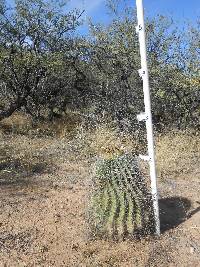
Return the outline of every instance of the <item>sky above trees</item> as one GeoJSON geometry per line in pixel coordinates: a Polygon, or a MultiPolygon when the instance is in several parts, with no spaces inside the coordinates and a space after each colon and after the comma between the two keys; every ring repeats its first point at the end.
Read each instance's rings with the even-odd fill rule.
{"type": "MultiPolygon", "coordinates": [[[[199,15],[200,17],[200,1],[198,0],[193,0],[187,1],[189,0],[143,0],[147,15],[154,15],[160,13],[167,15],[171,14],[175,17],[181,20],[186,19],[196,20],[199,15]]],[[[69,2],[70,7],[74,7],[82,9],[84,7],[88,16],[91,16],[97,20],[102,21],[104,21],[106,16],[106,10],[105,6],[106,0],[69,0],[70,4],[69,2]]],[[[130,5],[135,6],[135,0],[124,0],[130,5]]],[[[8,3],[12,3],[15,1],[13,0],[7,0],[8,3]]],[[[116,2],[119,0],[115,0],[116,2]]]]}
{"type": "MultiPolygon", "coordinates": [[[[155,15],[160,14],[168,16],[172,16],[180,27],[184,21],[188,21],[196,22],[198,18],[200,18],[200,0],[189,0],[191,1],[185,0],[143,0],[144,2],[145,12],[146,16],[154,17],[155,15]]],[[[86,33],[87,29],[86,22],[88,17],[92,18],[92,21],[96,22],[104,23],[108,23],[110,19],[110,14],[108,14],[108,10],[106,7],[106,0],[69,0],[69,9],[76,8],[81,10],[86,9],[83,17],[85,20],[85,25],[81,29],[81,33],[86,33]]],[[[125,0],[127,5],[135,7],[135,0],[125,0]]],[[[13,4],[14,0],[6,0],[11,5],[13,4]]],[[[113,0],[117,2],[121,0],[113,0]]]]}
{"type": "MultiPolygon", "coordinates": [[[[172,16],[175,20],[181,26],[184,21],[191,21],[196,22],[200,15],[200,1],[198,0],[168,0],[144,0],[145,14],[148,16],[153,17],[158,14],[166,15],[168,16],[172,16]]],[[[75,7],[81,9],[85,9],[85,17],[91,17],[93,21],[97,22],[106,23],[110,21],[110,16],[106,7],[106,0],[72,0],[69,7],[75,7]]],[[[135,7],[135,0],[126,0],[126,3],[131,6],[135,7]]],[[[84,32],[84,27],[83,30],[84,32]]]]}

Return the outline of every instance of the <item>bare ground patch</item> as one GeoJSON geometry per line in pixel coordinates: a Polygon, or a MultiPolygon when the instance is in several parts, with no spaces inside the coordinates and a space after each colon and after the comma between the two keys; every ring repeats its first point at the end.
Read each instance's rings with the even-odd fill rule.
{"type": "MultiPolygon", "coordinates": [[[[160,205],[162,234],[159,238],[153,237],[135,241],[127,240],[120,243],[100,240],[90,240],[87,234],[88,230],[85,213],[90,182],[90,162],[84,159],[77,158],[69,154],[65,140],[46,140],[38,139],[33,140],[22,136],[8,141],[15,152],[15,156],[22,165],[21,158],[16,151],[24,155],[23,162],[27,157],[27,148],[31,143],[32,151],[31,155],[38,155],[42,157],[37,163],[45,163],[45,167],[39,172],[34,172],[31,167],[27,170],[17,166],[4,165],[3,170],[9,170],[6,175],[1,173],[0,186],[0,266],[14,267],[19,266],[84,266],[88,267],[107,266],[119,266],[123,267],[132,266],[199,266],[200,258],[200,197],[200,181],[197,169],[190,168],[190,172],[181,174],[173,180],[172,173],[160,181],[160,205]]],[[[13,154],[9,152],[7,157],[13,154]]],[[[8,143],[7,139],[2,142],[8,143]]]]}

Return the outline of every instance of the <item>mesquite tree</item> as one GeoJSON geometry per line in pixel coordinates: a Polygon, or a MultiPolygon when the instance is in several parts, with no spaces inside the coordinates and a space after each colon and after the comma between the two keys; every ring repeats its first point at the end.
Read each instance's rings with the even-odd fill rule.
{"type": "MultiPolygon", "coordinates": [[[[135,32],[136,20],[134,10],[122,5],[118,8],[116,2],[112,0],[108,1],[112,19],[105,25],[96,25],[90,24],[90,36],[79,37],[76,30],[81,23],[81,13],[76,10],[69,12],[66,5],[48,0],[16,0],[15,8],[11,10],[7,9],[4,3],[0,0],[0,120],[11,115],[16,110],[23,109],[34,117],[41,118],[52,118],[55,114],[54,110],[59,110],[56,114],[61,114],[66,108],[72,106],[89,115],[85,117],[97,120],[104,120],[115,121],[123,129],[127,127],[134,130],[138,127],[136,115],[143,107],[142,82],[137,73],[140,65],[138,38],[135,32]]],[[[199,63],[200,59],[199,46],[199,22],[194,26],[186,26],[184,31],[180,30],[172,20],[162,16],[147,20],[146,24],[148,56],[152,97],[152,107],[154,124],[162,130],[162,126],[176,127],[199,126],[200,108],[199,110],[200,96],[199,63]]]]}
{"type": "MultiPolygon", "coordinates": [[[[156,127],[161,130],[164,127],[186,128],[184,127],[200,127],[200,122],[199,118],[200,112],[199,106],[200,100],[199,87],[200,89],[199,70],[200,55],[199,50],[199,21],[195,26],[185,25],[185,29],[181,30],[172,19],[162,16],[158,16],[152,19],[147,19],[146,25],[147,37],[148,61],[150,73],[150,80],[152,100],[153,121],[156,127]]],[[[96,79],[100,83],[96,88],[100,97],[97,104],[99,113],[103,114],[105,110],[112,118],[117,120],[124,125],[131,125],[131,128],[135,128],[133,124],[137,113],[143,106],[142,86],[137,71],[140,67],[139,60],[139,52],[138,39],[135,33],[135,24],[134,11],[127,8],[123,16],[121,8],[117,12],[117,6],[113,4],[111,10],[115,13],[112,21],[107,26],[99,25],[91,25],[92,41],[91,45],[92,53],[91,58],[96,79]]]]}
{"type": "Polygon", "coordinates": [[[42,117],[42,111],[44,114],[44,107],[52,111],[56,103],[60,106],[64,105],[67,100],[67,93],[73,86],[76,73],[74,66],[74,58],[76,55],[76,44],[74,32],[80,24],[81,13],[76,10],[69,12],[63,12],[67,9],[63,4],[50,1],[40,0],[15,1],[15,7],[11,10],[7,9],[5,5],[1,2],[0,33],[0,92],[1,100],[0,119],[11,115],[14,111],[23,107],[25,111],[36,117],[42,117]]]}

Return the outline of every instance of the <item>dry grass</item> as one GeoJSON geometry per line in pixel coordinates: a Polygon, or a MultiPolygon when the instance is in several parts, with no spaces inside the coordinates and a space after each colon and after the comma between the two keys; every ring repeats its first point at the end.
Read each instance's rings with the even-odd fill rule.
{"type": "Polygon", "coordinates": [[[51,121],[35,122],[31,119],[31,117],[21,112],[16,112],[11,116],[8,118],[6,118],[0,122],[0,131],[1,133],[10,134],[21,134],[31,136],[35,136],[44,137],[49,136],[53,137],[55,136],[61,138],[66,137],[71,138],[69,137],[73,137],[76,132],[77,126],[78,128],[81,123],[81,117],[79,114],[68,111],[62,117],[58,118],[55,119],[51,121]]]}
{"type": "MultiPolygon", "coordinates": [[[[29,173],[38,171],[44,169],[49,165],[54,165],[58,159],[64,159],[68,150],[72,158],[85,158],[89,159],[101,157],[102,158],[108,158],[128,152],[139,154],[145,148],[144,144],[139,143],[136,137],[121,133],[110,125],[99,125],[89,130],[82,126],[80,115],[72,112],[68,111],[63,118],[55,120],[51,123],[39,123],[34,125],[30,117],[21,113],[16,113],[12,116],[4,120],[0,124],[0,138],[2,141],[0,147],[0,165],[3,170],[5,166],[9,170],[13,168],[16,170],[21,169],[29,173]]],[[[198,133],[175,131],[160,135],[156,139],[156,152],[158,176],[163,179],[183,177],[187,177],[187,173],[191,173],[191,167],[193,170],[193,174],[197,170],[200,163],[200,139],[198,133]]]]}
{"type": "Polygon", "coordinates": [[[22,136],[5,136],[1,138],[0,147],[0,182],[5,183],[15,183],[19,180],[25,179],[34,175],[47,172],[56,164],[55,162],[53,166],[53,160],[48,150],[50,143],[48,140],[37,139],[33,139],[28,137],[22,136]]]}
{"type": "Polygon", "coordinates": [[[15,112],[13,115],[7,118],[3,119],[0,123],[0,127],[1,133],[2,133],[9,134],[7,133],[16,134],[21,134],[28,133],[32,128],[33,130],[33,122],[29,115],[22,114],[24,113],[15,112]]]}
{"type": "Polygon", "coordinates": [[[76,133],[77,128],[81,125],[81,116],[78,114],[73,112],[67,111],[69,112],[66,111],[64,115],[62,117],[54,119],[52,122],[46,122],[38,123],[36,126],[38,132],[44,135],[47,134],[51,136],[55,136],[59,138],[73,138],[76,133]]]}
{"type": "MultiPolygon", "coordinates": [[[[188,178],[187,174],[192,172],[200,177],[199,171],[200,161],[200,138],[198,132],[184,131],[172,131],[172,132],[160,135],[156,138],[156,152],[157,168],[158,176],[162,179],[171,179],[184,178],[188,178]]],[[[93,155],[100,157],[106,158],[110,158],[114,155],[120,155],[127,152],[136,153],[136,154],[143,153],[146,149],[144,145],[138,142],[138,139],[133,136],[123,135],[116,130],[111,127],[101,126],[90,132],[84,132],[84,138],[80,138],[83,145],[82,150],[84,154],[93,155]]]]}
{"type": "MultiPolygon", "coordinates": [[[[1,166],[6,165],[7,161],[17,166],[23,166],[24,169],[28,170],[40,168],[41,162],[49,162],[49,158],[54,162],[60,158],[65,158],[67,151],[71,151],[71,156],[83,158],[99,157],[108,158],[128,152],[139,154],[144,149],[144,144],[139,143],[136,137],[129,135],[124,135],[110,125],[103,125],[95,126],[94,129],[86,130],[82,125],[81,118],[79,114],[68,111],[63,118],[57,119],[50,123],[39,123],[34,125],[30,117],[21,113],[16,113],[12,116],[4,120],[0,123],[1,155],[1,166]]],[[[156,139],[156,152],[158,176],[162,178],[176,178],[187,174],[193,167],[194,170],[200,165],[200,139],[198,133],[173,131],[170,133],[159,135],[156,139]]]]}
{"type": "Polygon", "coordinates": [[[90,147],[93,152],[97,155],[108,158],[113,156],[114,155],[120,155],[126,152],[130,152],[136,150],[137,146],[137,144],[135,140],[129,136],[124,136],[115,130],[115,129],[107,127],[103,126],[105,127],[99,127],[92,132],[91,132],[89,136],[90,142],[90,147]]]}
{"type": "Polygon", "coordinates": [[[77,134],[72,142],[72,146],[76,147],[80,155],[86,156],[90,158],[104,158],[108,159],[108,158],[126,153],[136,153],[139,148],[140,150],[140,145],[134,137],[129,135],[125,135],[121,133],[116,129],[109,125],[100,125],[93,128],[95,129],[86,130],[82,127],[78,127],[77,134]]]}
{"type": "MultiPolygon", "coordinates": [[[[123,267],[130,266],[169,266],[168,259],[173,260],[178,264],[172,266],[189,266],[188,263],[197,262],[197,252],[190,255],[185,252],[195,241],[198,245],[199,239],[196,229],[188,231],[199,224],[199,217],[191,218],[177,229],[162,235],[159,240],[144,240],[136,242],[126,241],[115,243],[101,240],[89,241],[85,236],[85,228],[81,226],[85,219],[83,215],[87,200],[83,200],[89,193],[89,183],[83,181],[91,180],[90,171],[91,166],[90,161],[99,157],[108,158],[114,154],[118,155],[125,152],[138,152],[141,148],[137,141],[134,137],[123,135],[109,125],[99,126],[92,130],[86,130],[78,120],[74,124],[72,118],[71,123],[52,124],[52,128],[59,127],[52,136],[48,133],[45,137],[45,131],[41,134],[34,134],[30,124],[28,132],[19,122],[16,127],[14,117],[11,130],[7,135],[3,129],[0,136],[0,182],[3,189],[0,194],[2,206],[0,228],[5,230],[4,239],[11,237],[17,238],[5,243],[11,249],[9,253],[2,256],[4,262],[11,262],[7,266],[95,266],[119,266],[123,267]],[[33,175],[38,184],[38,194],[35,193],[37,187],[26,189],[19,182],[17,188],[11,182],[8,189],[6,182],[13,179],[18,182],[24,176],[29,180],[33,175]],[[58,187],[46,185],[42,188],[40,183],[42,179],[46,181],[53,179],[57,180],[58,187]],[[184,235],[182,230],[184,226],[188,236],[184,235]],[[86,156],[89,164],[85,161],[79,161],[86,156]],[[15,265],[17,256],[19,261],[19,265],[15,265]],[[27,244],[21,252],[21,245],[27,244]],[[25,130],[21,132],[15,129],[21,129],[25,130]],[[55,167],[55,172],[50,171],[55,167]],[[69,182],[66,187],[65,181],[69,182]]],[[[156,141],[157,152],[157,162],[159,177],[165,179],[176,178],[177,186],[176,192],[173,192],[173,196],[182,196],[190,198],[196,204],[199,194],[196,182],[192,184],[189,191],[185,186],[191,185],[189,181],[181,179],[189,174],[199,171],[200,155],[200,141],[198,136],[187,132],[175,132],[159,136],[156,141]]],[[[166,186],[161,179],[159,186],[166,186]]],[[[51,131],[47,126],[41,125],[40,130],[44,127],[51,131]]],[[[193,177],[200,177],[196,172],[193,177]]],[[[170,190],[165,188],[166,192],[170,190]]],[[[174,217],[174,213],[170,216],[174,217]]]]}
{"type": "Polygon", "coordinates": [[[187,174],[191,172],[192,169],[195,174],[196,169],[198,171],[200,164],[200,139],[198,133],[195,134],[190,132],[181,132],[176,131],[160,136],[157,140],[156,152],[158,175],[162,178],[170,178],[187,177],[187,174]]]}

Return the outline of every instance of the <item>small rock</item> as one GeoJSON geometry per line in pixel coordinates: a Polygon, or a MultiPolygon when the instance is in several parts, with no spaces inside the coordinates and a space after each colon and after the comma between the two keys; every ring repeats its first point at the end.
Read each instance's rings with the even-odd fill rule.
{"type": "Polygon", "coordinates": [[[72,247],[73,250],[77,250],[79,247],[79,245],[77,244],[73,244],[72,247]]]}
{"type": "Polygon", "coordinates": [[[73,188],[73,186],[68,186],[67,188],[68,190],[72,190],[73,188]]]}
{"type": "Polygon", "coordinates": [[[194,252],[194,247],[190,247],[190,253],[193,254],[194,252]]]}

